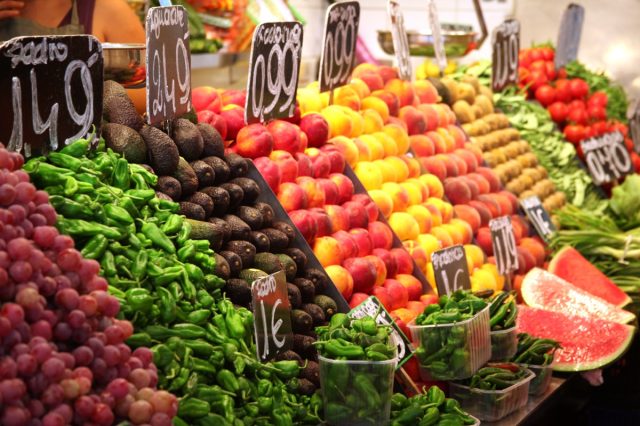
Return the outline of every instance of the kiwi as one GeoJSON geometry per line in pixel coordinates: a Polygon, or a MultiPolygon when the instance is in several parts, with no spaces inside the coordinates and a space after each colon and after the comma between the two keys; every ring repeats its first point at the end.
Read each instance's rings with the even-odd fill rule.
{"type": "Polygon", "coordinates": [[[263,226],[268,227],[272,225],[273,220],[275,216],[275,213],[273,209],[269,204],[262,202],[257,202],[252,206],[256,209],[262,214],[262,220],[263,226]]]}
{"type": "Polygon", "coordinates": [[[290,283],[287,283],[287,287],[288,297],[292,310],[293,309],[299,308],[302,304],[301,294],[299,289],[294,285],[290,283]]]}
{"type": "Polygon", "coordinates": [[[305,278],[297,278],[293,280],[293,283],[300,291],[303,303],[310,303],[314,301],[315,295],[315,287],[313,283],[309,280],[305,278]]]}
{"type": "Polygon", "coordinates": [[[213,200],[206,194],[201,192],[196,192],[190,196],[187,200],[189,202],[200,205],[203,209],[205,213],[205,219],[211,216],[214,206],[213,200]]]}
{"type": "Polygon", "coordinates": [[[220,254],[216,253],[214,254],[216,265],[214,270],[214,274],[224,280],[228,280],[231,276],[231,271],[230,266],[225,257],[220,254]]]}
{"type": "Polygon", "coordinates": [[[243,268],[242,258],[236,253],[232,251],[224,250],[216,254],[216,259],[220,256],[224,259],[227,264],[230,271],[230,276],[236,277],[243,268]]]}
{"type": "Polygon", "coordinates": [[[216,226],[221,234],[221,241],[228,241],[231,237],[231,229],[227,222],[220,218],[216,217],[209,217],[208,222],[216,226]]]}
{"type": "Polygon", "coordinates": [[[253,204],[259,196],[261,192],[259,187],[257,183],[253,180],[245,177],[238,177],[231,180],[230,183],[235,184],[242,188],[244,195],[243,200],[243,204],[248,205],[253,204]]]}
{"type": "Polygon", "coordinates": [[[198,123],[197,127],[202,137],[203,141],[203,147],[202,156],[205,157],[211,156],[222,157],[224,156],[224,142],[219,132],[212,126],[206,123],[198,123]]]}
{"type": "Polygon", "coordinates": [[[250,303],[252,298],[251,289],[250,285],[243,279],[232,278],[227,280],[225,288],[225,292],[226,294],[234,304],[240,305],[245,307],[250,303]]]}
{"type": "Polygon", "coordinates": [[[180,208],[179,212],[188,218],[196,220],[203,221],[206,219],[206,213],[203,207],[198,204],[186,201],[179,202],[180,208]]]}
{"type": "Polygon", "coordinates": [[[256,231],[262,228],[263,226],[262,214],[256,209],[252,207],[246,206],[240,206],[236,213],[238,217],[244,221],[250,226],[253,231],[256,231]]]}
{"type": "Polygon", "coordinates": [[[160,191],[166,194],[174,201],[180,201],[182,193],[182,188],[180,182],[175,178],[171,176],[160,176],[156,186],[156,190],[160,191]]]}
{"type": "Polygon", "coordinates": [[[293,259],[296,264],[298,272],[305,269],[307,264],[307,257],[303,251],[298,248],[292,247],[285,250],[284,253],[293,259]]]}
{"type": "Polygon", "coordinates": [[[195,173],[199,183],[199,187],[207,187],[213,185],[215,178],[215,173],[213,169],[209,164],[205,162],[200,160],[196,160],[190,164],[195,173]]]}
{"type": "Polygon", "coordinates": [[[269,240],[270,246],[270,250],[277,253],[281,252],[287,248],[289,244],[289,241],[286,235],[282,232],[276,229],[272,228],[265,228],[260,231],[266,235],[269,240]]]}
{"type": "Polygon", "coordinates": [[[237,154],[233,153],[228,153],[230,154],[225,155],[224,159],[229,166],[231,173],[230,175],[232,179],[246,176],[248,172],[248,164],[246,159],[237,154]]]}
{"type": "Polygon", "coordinates": [[[244,197],[244,193],[243,189],[239,186],[233,183],[225,183],[219,186],[226,190],[230,196],[229,209],[234,210],[241,205],[244,197]]]}
{"type": "Polygon", "coordinates": [[[254,258],[256,254],[256,250],[254,246],[250,243],[246,241],[233,240],[228,242],[224,247],[224,250],[231,251],[237,254],[241,258],[242,262],[244,268],[250,268],[253,264],[254,258]]]}
{"type": "Polygon", "coordinates": [[[218,185],[225,183],[229,180],[230,173],[230,169],[228,164],[221,158],[214,156],[207,156],[201,160],[210,165],[213,169],[215,174],[215,180],[213,184],[218,185]]]}
{"type": "Polygon", "coordinates": [[[280,221],[275,221],[272,226],[274,228],[282,232],[286,235],[287,238],[289,243],[290,243],[295,239],[296,235],[295,228],[287,223],[288,222],[280,221]]]}
{"type": "Polygon", "coordinates": [[[249,240],[256,248],[257,252],[270,252],[270,242],[267,236],[263,233],[259,231],[252,231],[249,236],[249,240]]]}
{"type": "Polygon", "coordinates": [[[243,220],[238,217],[234,215],[227,214],[222,217],[223,221],[224,219],[230,227],[231,231],[231,238],[238,240],[247,240],[252,229],[243,220]]]}
{"type": "Polygon", "coordinates": [[[227,213],[230,203],[230,197],[229,192],[223,188],[210,186],[201,189],[200,191],[206,194],[212,199],[214,207],[213,208],[212,215],[219,217],[227,213]]]}

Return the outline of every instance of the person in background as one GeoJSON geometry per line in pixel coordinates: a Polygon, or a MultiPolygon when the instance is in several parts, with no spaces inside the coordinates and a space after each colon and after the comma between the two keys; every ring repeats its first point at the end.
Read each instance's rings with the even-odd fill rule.
{"type": "Polygon", "coordinates": [[[22,1],[10,0],[0,0],[0,41],[5,41],[17,36],[42,35],[62,35],[93,34],[100,42],[119,43],[145,43],[145,34],[142,24],[125,0],[26,0],[22,1]]]}

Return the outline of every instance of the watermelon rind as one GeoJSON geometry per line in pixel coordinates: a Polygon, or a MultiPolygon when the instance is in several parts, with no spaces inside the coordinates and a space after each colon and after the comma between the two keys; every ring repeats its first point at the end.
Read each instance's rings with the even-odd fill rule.
{"type": "Polygon", "coordinates": [[[631,302],[631,298],[611,281],[606,275],[599,270],[575,249],[569,246],[565,246],[555,254],[548,266],[549,271],[580,288],[597,296],[618,307],[622,307],[631,302]]]}
{"type": "Polygon", "coordinates": [[[598,317],[602,319],[622,323],[627,323],[635,319],[635,315],[616,306],[580,288],[549,272],[539,268],[533,268],[525,275],[520,289],[522,298],[526,304],[532,307],[561,312],[572,315],[598,317]]]}

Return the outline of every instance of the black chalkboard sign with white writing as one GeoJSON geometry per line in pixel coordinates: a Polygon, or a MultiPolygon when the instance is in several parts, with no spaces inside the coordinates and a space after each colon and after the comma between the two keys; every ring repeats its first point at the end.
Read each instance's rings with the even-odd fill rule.
{"type": "Polygon", "coordinates": [[[292,343],[291,313],[285,275],[282,270],[274,274],[255,280],[252,284],[252,303],[254,315],[254,323],[257,353],[260,360],[265,361],[273,359],[276,355],[289,349],[292,343]]]}
{"type": "Polygon", "coordinates": [[[103,61],[102,47],[95,37],[86,35],[71,36],[44,36],[15,38],[0,45],[0,131],[0,140],[10,150],[20,152],[27,157],[43,154],[61,149],[68,144],[93,132],[99,130],[102,117],[103,61]]]}
{"type": "Polygon", "coordinates": [[[581,36],[584,19],[585,10],[583,6],[573,3],[568,5],[563,14],[557,41],[554,62],[557,69],[562,68],[568,63],[577,59],[578,52],[581,36]]]}
{"type": "Polygon", "coordinates": [[[634,149],[636,153],[640,154],[640,98],[636,102],[634,109],[629,120],[629,132],[632,139],[634,145],[634,149]]]}
{"type": "Polygon", "coordinates": [[[551,221],[549,214],[543,206],[538,196],[533,195],[520,201],[520,204],[526,215],[535,228],[538,235],[544,240],[548,242],[550,237],[556,230],[555,226],[551,221]]]}
{"type": "Polygon", "coordinates": [[[191,110],[191,57],[189,45],[189,36],[188,15],[186,9],[181,6],[149,8],[146,19],[146,57],[147,119],[150,124],[156,124],[179,117],[191,110]]]}
{"type": "Polygon", "coordinates": [[[399,74],[400,78],[406,81],[412,81],[412,71],[409,47],[406,30],[404,24],[404,18],[398,2],[394,0],[389,0],[387,6],[387,10],[390,18],[394,51],[398,65],[399,74]]]}
{"type": "Polygon", "coordinates": [[[584,155],[585,162],[595,184],[599,185],[612,182],[628,174],[633,172],[633,165],[629,153],[625,147],[623,135],[619,132],[613,132],[596,137],[581,141],[580,145],[584,155]]]}
{"type": "Polygon", "coordinates": [[[518,70],[519,64],[520,24],[517,20],[509,19],[495,28],[492,34],[492,91],[499,92],[511,85],[517,85],[519,76],[518,70]]]}
{"type": "Polygon", "coordinates": [[[320,62],[320,91],[325,92],[344,85],[349,82],[356,58],[356,47],[360,16],[360,4],[356,1],[334,3],[327,10],[323,43],[323,50],[320,62]]]}
{"type": "Polygon", "coordinates": [[[303,28],[299,22],[278,22],[261,24],[254,31],[249,68],[249,75],[245,108],[245,119],[246,123],[264,122],[272,119],[283,118],[288,118],[294,115],[296,102],[296,97],[302,52],[303,28]]]}
{"type": "Polygon", "coordinates": [[[513,227],[510,216],[503,216],[490,220],[489,225],[491,236],[493,251],[499,273],[505,275],[513,271],[517,270],[519,266],[518,261],[517,250],[513,227]]]}
{"type": "Polygon", "coordinates": [[[433,266],[435,279],[439,295],[447,294],[448,295],[458,290],[467,290],[471,288],[470,276],[465,252],[462,245],[455,245],[437,251],[432,254],[431,259],[433,266]]]}

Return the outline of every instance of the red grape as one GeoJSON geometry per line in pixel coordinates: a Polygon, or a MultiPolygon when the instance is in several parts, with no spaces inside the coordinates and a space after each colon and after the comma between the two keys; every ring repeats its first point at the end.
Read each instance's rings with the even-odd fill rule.
{"type": "Polygon", "coordinates": [[[144,400],[138,400],[133,402],[129,408],[128,416],[134,424],[141,424],[149,422],[153,413],[153,409],[152,405],[148,402],[144,400]]]}

